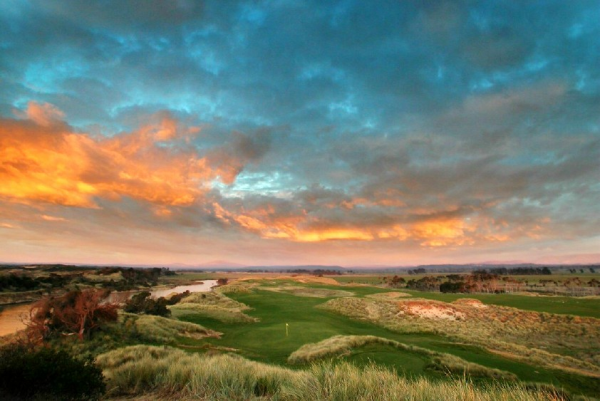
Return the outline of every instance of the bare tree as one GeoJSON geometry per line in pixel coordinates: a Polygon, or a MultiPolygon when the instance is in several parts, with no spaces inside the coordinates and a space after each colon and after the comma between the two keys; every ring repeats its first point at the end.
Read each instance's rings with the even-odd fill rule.
{"type": "Polygon", "coordinates": [[[91,289],[82,291],[71,291],[59,297],[44,298],[33,305],[30,314],[30,321],[27,325],[31,335],[38,338],[42,341],[57,333],[76,334],[80,340],[101,326],[104,322],[116,321],[118,305],[106,302],[108,291],[91,289]]]}

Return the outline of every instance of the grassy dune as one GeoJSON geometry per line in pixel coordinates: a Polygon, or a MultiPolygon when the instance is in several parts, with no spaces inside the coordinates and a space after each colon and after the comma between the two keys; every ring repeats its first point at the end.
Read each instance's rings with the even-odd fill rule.
{"type": "Polygon", "coordinates": [[[517,384],[493,384],[478,386],[463,380],[448,382],[431,382],[425,379],[410,380],[400,377],[390,370],[374,365],[362,369],[347,363],[313,365],[306,370],[292,370],[250,361],[240,357],[228,355],[209,355],[190,354],[168,347],[133,346],[112,351],[100,356],[98,362],[108,380],[109,393],[113,396],[133,396],[151,393],[151,397],[169,400],[194,399],[220,399],[241,400],[262,399],[299,400],[504,400],[561,400],[561,393],[550,387],[528,387],[517,384]]]}
{"type": "Polygon", "coordinates": [[[356,319],[364,319],[398,332],[409,333],[427,332],[446,335],[461,341],[485,347],[509,357],[518,358],[553,368],[571,369],[580,373],[600,377],[600,322],[596,319],[557,315],[523,311],[513,308],[484,305],[477,307],[462,303],[449,304],[436,301],[414,299],[394,301],[387,301],[353,298],[341,298],[328,301],[323,307],[356,319]],[[432,317],[437,310],[440,318],[432,317]]]}
{"type": "Polygon", "coordinates": [[[332,289],[320,288],[312,288],[304,286],[292,285],[284,285],[280,286],[276,286],[272,287],[268,286],[262,286],[257,289],[276,292],[288,293],[292,295],[304,297],[326,298],[337,297],[345,297],[352,296],[355,294],[348,291],[332,289]]]}
{"type": "Polygon", "coordinates": [[[177,304],[169,307],[173,316],[178,317],[189,315],[195,315],[218,320],[227,323],[248,323],[257,321],[243,312],[250,309],[247,305],[237,302],[218,291],[204,293],[192,293],[177,304]]]}
{"type": "Polygon", "coordinates": [[[517,380],[516,375],[496,369],[492,369],[478,364],[468,362],[459,357],[426,349],[420,347],[403,344],[396,341],[374,336],[335,336],[317,343],[306,344],[290,355],[288,362],[294,364],[311,362],[333,356],[349,355],[352,351],[372,344],[389,346],[399,350],[424,356],[428,361],[427,369],[433,370],[453,375],[472,377],[484,377],[499,380],[517,380]]]}

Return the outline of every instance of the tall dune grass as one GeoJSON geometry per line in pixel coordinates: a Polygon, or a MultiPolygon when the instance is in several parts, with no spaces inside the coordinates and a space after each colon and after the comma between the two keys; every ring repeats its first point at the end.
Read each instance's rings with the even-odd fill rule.
{"type": "Polygon", "coordinates": [[[242,312],[251,308],[244,304],[227,297],[224,293],[212,291],[205,293],[193,293],[183,299],[178,303],[169,307],[173,316],[178,317],[192,314],[212,318],[227,323],[248,323],[255,322],[256,319],[242,312]]]}
{"type": "Polygon", "coordinates": [[[259,290],[263,290],[268,291],[284,293],[302,297],[324,298],[335,297],[349,297],[355,294],[349,291],[339,290],[335,290],[323,288],[306,287],[294,285],[280,285],[275,287],[268,286],[264,286],[258,287],[259,290]]]}
{"type": "Polygon", "coordinates": [[[97,362],[107,376],[109,393],[113,396],[124,395],[133,396],[146,394],[146,399],[183,400],[196,399],[216,399],[241,400],[264,399],[291,400],[435,400],[507,400],[523,401],[563,399],[560,392],[548,387],[528,389],[526,386],[514,383],[477,386],[467,381],[431,382],[425,379],[412,380],[400,377],[390,370],[374,365],[362,369],[347,363],[322,363],[313,365],[306,370],[293,370],[250,361],[237,356],[188,354],[180,350],[166,347],[155,347],[138,345],[112,351],[98,357],[97,362]]]}
{"type": "Polygon", "coordinates": [[[355,319],[366,320],[399,333],[431,333],[444,335],[459,341],[479,346],[515,359],[551,368],[567,370],[594,377],[600,377],[600,348],[589,345],[600,344],[600,319],[524,311],[514,308],[489,305],[485,308],[470,306],[461,302],[452,304],[422,299],[385,301],[372,299],[347,297],[329,300],[319,307],[336,312],[355,319]],[[405,302],[420,303],[427,307],[448,307],[461,313],[464,317],[455,321],[420,317],[403,311],[405,302]]]}
{"type": "Polygon", "coordinates": [[[429,360],[429,369],[435,370],[454,375],[463,375],[471,377],[482,377],[506,380],[518,380],[514,374],[504,371],[490,368],[477,364],[466,361],[463,359],[449,354],[438,352],[415,346],[403,344],[397,341],[375,336],[337,335],[317,343],[305,344],[289,356],[288,362],[293,364],[306,363],[333,356],[346,354],[350,353],[352,349],[360,348],[370,344],[378,344],[392,347],[400,350],[417,354],[424,356],[429,360]]]}

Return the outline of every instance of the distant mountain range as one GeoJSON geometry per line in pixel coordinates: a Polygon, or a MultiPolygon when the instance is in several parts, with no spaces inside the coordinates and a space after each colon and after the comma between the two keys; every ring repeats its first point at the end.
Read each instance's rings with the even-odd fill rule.
{"type": "MultiPolygon", "coordinates": [[[[519,262],[515,263],[495,262],[464,264],[437,264],[402,266],[376,266],[372,265],[364,266],[352,266],[344,267],[336,265],[246,265],[224,260],[215,260],[199,264],[183,264],[179,263],[150,265],[146,264],[99,264],[95,265],[87,264],[54,264],[66,268],[80,267],[85,268],[112,266],[110,267],[129,267],[140,268],[167,267],[174,270],[186,270],[236,272],[275,272],[314,271],[318,270],[342,272],[367,273],[405,273],[409,270],[424,270],[430,272],[461,272],[502,267],[508,268],[533,267],[565,268],[570,267],[600,267],[600,263],[565,263],[561,264],[543,263],[527,263],[519,262]]],[[[53,264],[0,263],[0,266],[13,267],[42,268],[52,266],[53,264]]]]}

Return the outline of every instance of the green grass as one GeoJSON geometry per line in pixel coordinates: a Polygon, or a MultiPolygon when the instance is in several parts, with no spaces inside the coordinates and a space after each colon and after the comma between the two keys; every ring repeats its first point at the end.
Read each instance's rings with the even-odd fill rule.
{"type": "MultiPolygon", "coordinates": [[[[353,320],[339,314],[315,307],[328,299],[303,297],[268,291],[254,290],[254,292],[227,294],[232,298],[253,308],[247,314],[260,320],[256,323],[240,324],[230,324],[196,315],[181,316],[183,320],[203,325],[217,331],[224,333],[221,339],[208,339],[204,341],[216,346],[231,347],[239,350],[240,355],[258,361],[281,365],[285,365],[290,354],[305,344],[318,342],[336,335],[371,335],[390,339],[406,344],[415,345],[461,357],[467,361],[515,373],[521,380],[551,383],[588,394],[596,394],[599,385],[585,378],[583,384],[578,384],[581,376],[536,367],[492,354],[478,347],[458,344],[441,335],[431,334],[399,334],[366,321],[353,320]],[[289,335],[286,336],[285,323],[289,323],[289,335]]],[[[385,351],[376,347],[367,351],[362,356],[359,352],[350,359],[364,363],[370,356],[377,362],[411,374],[429,375],[411,358],[403,358],[403,353],[387,355],[385,351]]],[[[373,287],[341,287],[360,296],[383,292],[387,290],[373,287]]],[[[337,288],[326,286],[313,286],[320,288],[337,288]]]]}
{"type": "Polygon", "coordinates": [[[425,379],[408,380],[383,367],[375,365],[359,368],[347,363],[330,364],[316,364],[305,370],[295,370],[254,362],[238,357],[227,355],[210,356],[186,353],[172,348],[161,347],[136,346],[119,349],[102,355],[97,359],[108,381],[108,387],[111,395],[145,395],[145,398],[172,400],[189,399],[221,399],[244,400],[272,399],[285,400],[470,400],[518,400],[522,401],[547,400],[558,400],[555,389],[529,389],[522,385],[493,383],[481,387],[463,380],[433,382],[425,379]]]}
{"type": "Polygon", "coordinates": [[[366,276],[360,275],[344,275],[342,276],[332,276],[332,278],[342,284],[361,284],[376,285],[382,283],[382,279],[385,275],[376,276],[364,275],[366,276]]]}
{"type": "MultiPolygon", "coordinates": [[[[380,337],[372,336],[342,336],[338,335],[316,343],[305,344],[289,356],[288,362],[294,364],[308,363],[325,359],[339,359],[360,354],[367,348],[378,357],[382,356],[382,349],[387,351],[387,363],[383,364],[405,371],[409,369],[416,373],[423,373],[426,369],[428,373],[437,373],[451,375],[465,376],[469,378],[482,378],[500,380],[517,380],[516,375],[507,372],[485,367],[481,365],[468,362],[463,359],[447,353],[442,353],[380,337]],[[415,359],[423,359],[428,363],[424,365],[420,363],[414,364],[415,359]]],[[[381,359],[375,362],[383,363],[381,359]]]]}
{"type": "MultiPolygon", "coordinates": [[[[406,351],[399,350],[394,347],[376,344],[369,344],[354,351],[343,359],[361,367],[369,366],[369,364],[374,363],[391,368],[403,376],[410,377],[419,377],[424,376],[424,372],[431,361],[426,356],[406,351]]],[[[432,378],[433,374],[426,376],[432,378]]]]}
{"type": "MultiPolygon", "coordinates": [[[[310,285],[313,287],[327,289],[342,289],[353,292],[359,297],[371,294],[386,292],[402,292],[410,294],[414,297],[422,298],[447,302],[451,302],[461,298],[470,298],[477,299],[487,304],[512,307],[525,310],[558,314],[566,314],[578,316],[588,316],[600,319],[600,298],[585,298],[558,296],[533,296],[513,294],[458,294],[431,292],[411,290],[403,288],[394,288],[363,286],[352,286],[349,284],[341,287],[324,285],[310,285]]],[[[339,280],[352,277],[335,278],[339,280]]]]}

